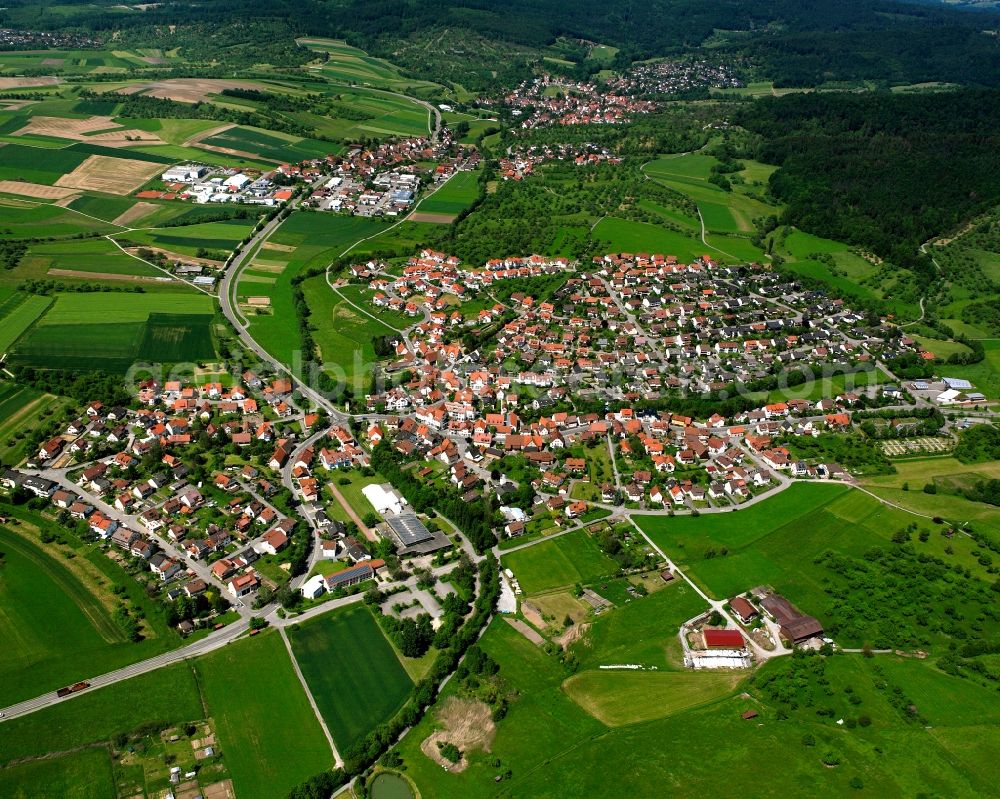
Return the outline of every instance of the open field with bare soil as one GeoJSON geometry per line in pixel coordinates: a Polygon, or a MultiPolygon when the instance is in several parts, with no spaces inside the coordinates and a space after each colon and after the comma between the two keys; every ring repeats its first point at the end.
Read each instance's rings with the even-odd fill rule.
{"type": "Polygon", "coordinates": [[[126,195],[137,189],[164,169],[162,164],[136,160],[115,158],[93,154],[71,172],[64,175],[55,182],[57,186],[91,190],[120,195],[126,195]]]}

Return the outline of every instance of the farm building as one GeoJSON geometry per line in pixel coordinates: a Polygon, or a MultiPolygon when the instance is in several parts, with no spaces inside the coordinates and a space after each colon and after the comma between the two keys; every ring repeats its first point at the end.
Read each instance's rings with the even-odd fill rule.
{"type": "Polygon", "coordinates": [[[758,617],[759,613],[755,607],[744,597],[736,597],[730,602],[730,606],[733,611],[744,624],[748,623],[754,618],[758,617]]]}
{"type": "Polygon", "coordinates": [[[736,650],[744,648],[745,644],[742,633],[738,630],[732,630],[704,629],[703,634],[706,648],[713,649],[725,649],[736,650]]]}
{"type": "Polygon", "coordinates": [[[803,642],[811,638],[822,635],[823,627],[817,619],[803,614],[785,598],[776,594],[770,594],[759,603],[763,608],[774,620],[779,626],[782,634],[788,641],[795,644],[803,642]]]}

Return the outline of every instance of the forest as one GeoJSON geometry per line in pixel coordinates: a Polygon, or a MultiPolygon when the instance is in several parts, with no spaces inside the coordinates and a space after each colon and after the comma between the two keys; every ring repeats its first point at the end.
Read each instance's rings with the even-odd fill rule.
{"type": "Polygon", "coordinates": [[[763,137],[757,158],[780,167],[770,178],[770,189],[787,207],[782,221],[819,235],[866,247],[895,264],[911,268],[928,283],[936,273],[929,259],[919,255],[919,246],[1000,200],[1000,165],[994,156],[1000,149],[1000,91],[970,89],[943,93],[895,94],[804,93],[762,99],[739,110],[735,121],[763,137]]]}
{"type": "MultiPolygon", "coordinates": [[[[763,5],[731,0],[703,3],[696,0],[652,0],[642,3],[609,3],[598,0],[580,0],[571,4],[548,0],[280,0],[264,5],[245,0],[216,0],[211,3],[151,4],[140,14],[121,14],[121,6],[112,3],[63,6],[73,13],[48,13],[36,3],[18,0],[0,11],[0,26],[53,30],[72,25],[82,31],[100,34],[115,31],[118,39],[134,46],[162,46],[169,29],[173,47],[182,39],[188,59],[209,62],[223,54],[227,63],[297,66],[312,57],[293,42],[296,35],[337,36],[378,56],[390,56],[422,78],[442,80],[440,65],[458,63],[450,48],[441,48],[437,59],[427,59],[425,48],[409,49],[405,44],[435,31],[445,32],[464,52],[482,52],[475,42],[504,43],[510,48],[497,61],[505,78],[517,74],[517,66],[561,39],[607,43],[619,49],[612,66],[625,67],[634,60],[675,54],[710,43],[725,53],[749,57],[780,85],[805,86],[860,79],[909,83],[933,80],[1000,86],[1000,40],[982,31],[1000,27],[1000,17],[991,11],[972,14],[936,5],[906,5],[888,0],[850,0],[838,4],[820,0],[774,0],[763,5]]],[[[461,75],[465,87],[479,91],[499,78],[496,70],[475,68],[461,75]]],[[[562,56],[584,58],[570,49],[564,48],[562,56]]],[[[446,80],[458,78],[445,69],[446,80]]]]}

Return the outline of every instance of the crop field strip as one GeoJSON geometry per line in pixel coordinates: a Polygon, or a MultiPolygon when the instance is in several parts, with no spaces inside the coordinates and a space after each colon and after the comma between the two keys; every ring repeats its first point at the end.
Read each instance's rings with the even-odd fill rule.
{"type": "Polygon", "coordinates": [[[367,606],[353,606],[289,628],[289,636],[296,659],[324,719],[339,749],[343,752],[359,741],[378,724],[389,719],[402,707],[413,685],[367,606]]]}
{"type": "Polygon", "coordinates": [[[332,752],[293,668],[290,658],[277,633],[266,634],[241,640],[198,660],[196,666],[210,715],[217,722],[219,742],[232,775],[235,792],[242,799],[272,799],[286,794],[294,785],[333,765],[332,752]],[[232,678],[236,672],[241,675],[239,681],[232,678]]]}
{"type": "Polygon", "coordinates": [[[11,345],[33,324],[42,316],[52,303],[53,298],[19,292],[10,295],[0,303],[0,353],[6,352],[11,345]]]}
{"type": "Polygon", "coordinates": [[[185,362],[211,359],[215,353],[211,330],[214,311],[211,298],[201,294],[173,294],[156,292],[148,294],[59,294],[55,303],[27,335],[22,336],[10,356],[11,364],[74,370],[104,369],[111,372],[124,372],[137,360],[160,362],[185,362]]]}

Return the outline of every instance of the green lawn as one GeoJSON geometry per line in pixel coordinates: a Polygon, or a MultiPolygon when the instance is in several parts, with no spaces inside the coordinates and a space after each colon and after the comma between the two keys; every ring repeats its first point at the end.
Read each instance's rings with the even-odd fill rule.
{"type": "Polygon", "coordinates": [[[592,581],[601,578],[619,574],[619,566],[602,553],[590,535],[581,530],[527,548],[504,556],[502,562],[504,567],[512,569],[526,595],[592,581]]]}
{"type": "MultiPolygon", "coordinates": [[[[55,545],[45,549],[25,537],[0,526],[0,549],[6,556],[0,568],[0,638],[8,644],[0,649],[0,705],[15,702],[159,653],[178,640],[175,636],[163,636],[136,643],[127,640],[98,594],[99,590],[85,583],[63,563],[55,545]]],[[[118,569],[115,579],[131,579],[118,569]]],[[[72,551],[62,546],[63,553],[72,551]]]]}
{"type": "Polygon", "coordinates": [[[63,755],[56,758],[29,762],[0,770],[0,799],[117,799],[110,756],[106,749],[100,748],[63,755]]]}
{"type": "Polygon", "coordinates": [[[97,690],[90,691],[20,718],[6,720],[0,724],[0,763],[22,758],[33,757],[108,741],[118,733],[130,733],[143,725],[155,722],[169,724],[201,719],[205,716],[192,668],[186,663],[179,663],[97,690]]]}
{"type": "Polygon", "coordinates": [[[229,645],[197,661],[199,680],[210,715],[216,721],[219,744],[233,778],[235,793],[242,799],[271,799],[286,795],[291,788],[314,774],[333,766],[332,752],[292,666],[290,658],[278,633],[270,632],[229,645]]]}
{"type": "Polygon", "coordinates": [[[365,605],[354,605],[288,628],[296,659],[338,748],[345,753],[379,724],[389,719],[402,707],[412,687],[411,681],[371,612],[365,605]]]}

